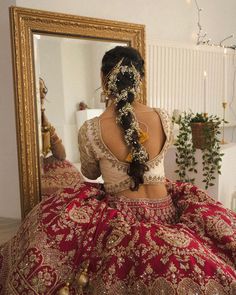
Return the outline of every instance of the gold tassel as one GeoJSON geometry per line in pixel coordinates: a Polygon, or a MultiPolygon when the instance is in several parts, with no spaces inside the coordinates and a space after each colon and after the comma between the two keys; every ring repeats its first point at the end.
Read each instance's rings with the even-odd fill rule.
{"type": "Polygon", "coordinates": [[[89,263],[87,262],[86,262],[84,267],[82,271],[82,272],[77,273],[77,274],[75,278],[76,281],[78,286],[78,294],[80,295],[84,294],[83,291],[84,288],[88,286],[89,280],[88,271],[88,267],[89,263]]]}
{"type": "Polygon", "coordinates": [[[69,295],[69,283],[65,283],[67,284],[58,291],[58,295],[69,295]]]}
{"type": "Polygon", "coordinates": [[[86,287],[88,284],[89,280],[88,276],[87,269],[86,267],[81,273],[76,275],[76,281],[78,285],[82,288],[86,287]]]}

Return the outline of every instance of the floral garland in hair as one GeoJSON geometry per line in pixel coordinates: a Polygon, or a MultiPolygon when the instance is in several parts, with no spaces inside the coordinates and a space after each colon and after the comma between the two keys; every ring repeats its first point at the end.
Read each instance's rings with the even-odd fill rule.
{"type": "Polygon", "coordinates": [[[143,164],[147,162],[149,157],[147,151],[142,145],[148,138],[148,134],[141,130],[137,121],[134,111],[133,106],[127,100],[129,93],[131,93],[136,96],[140,89],[141,80],[141,76],[133,64],[130,66],[126,65],[122,65],[124,58],[122,58],[111,71],[107,76],[105,80],[107,87],[107,95],[113,95],[115,104],[117,106],[119,102],[123,101],[124,103],[122,108],[118,110],[116,119],[117,123],[121,125],[122,119],[123,116],[127,116],[129,112],[132,118],[131,123],[129,128],[125,130],[124,138],[126,143],[131,149],[131,150],[126,159],[127,162],[131,162],[136,161],[143,164]],[[132,87],[128,87],[119,92],[117,87],[118,77],[120,73],[123,75],[127,73],[131,76],[129,77],[134,79],[134,83],[132,87]],[[133,141],[134,134],[138,134],[138,139],[133,141]]]}

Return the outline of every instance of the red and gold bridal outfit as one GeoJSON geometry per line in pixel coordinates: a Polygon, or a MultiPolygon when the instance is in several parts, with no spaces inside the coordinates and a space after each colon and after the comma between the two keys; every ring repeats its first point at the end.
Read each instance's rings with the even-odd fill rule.
{"type": "MultiPolygon", "coordinates": [[[[100,186],[82,182],[79,174],[77,183],[75,180],[73,169],[72,181],[61,186],[52,194],[48,194],[30,213],[22,224],[16,236],[0,248],[0,294],[10,295],[15,294],[56,294],[68,281],[70,294],[99,294],[121,295],[125,294],[180,295],[191,294],[195,295],[236,294],[236,214],[221,205],[204,192],[189,184],[167,182],[168,196],[161,200],[133,199],[117,196],[111,191],[120,188],[124,189],[129,184],[125,176],[123,163],[116,161],[114,157],[104,145],[99,136],[99,121],[95,119],[88,123],[89,132],[85,134],[85,143],[81,152],[81,161],[88,164],[83,168],[93,176],[98,176],[100,168],[105,176],[105,193],[100,186]],[[78,289],[76,280],[87,266],[89,284],[83,291],[78,289]],[[105,174],[117,167],[117,174],[105,174]],[[93,137],[95,145],[91,146],[92,138],[86,138],[87,134],[93,137]],[[116,177],[116,186],[111,183],[116,177]],[[119,174],[120,183],[117,179],[119,174]]],[[[165,151],[169,144],[170,134],[166,115],[160,111],[163,125],[166,135],[166,142],[160,155],[150,162],[150,171],[159,170],[158,175],[146,174],[146,182],[164,181],[161,166],[165,151]]],[[[68,174],[69,162],[65,166],[68,174]]],[[[82,129],[81,135],[86,130],[82,129]]]]}
{"type": "Polygon", "coordinates": [[[104,193],[92,184],[84,183],[78,189],[67,188],[46,199],[36,206],[26,219],[15,237],[0,248],[0,294],[57,294],[58,290],[64,286],[65,282],[70,282],[70,294],[76,294],[75,275],[83,270],[83,266],[88,264],[89,286],[84,292],[88,294],[204,294],[210,295],[217,294],[236,294],[236,215],[231,211],[226,209],[203,192],[192,185],[179,183],[167,183],[170,196],[162,201],[132,200],[121,197],[117,200],[110,196],[105,196],[104,200],[97,200],[104,193]]]}

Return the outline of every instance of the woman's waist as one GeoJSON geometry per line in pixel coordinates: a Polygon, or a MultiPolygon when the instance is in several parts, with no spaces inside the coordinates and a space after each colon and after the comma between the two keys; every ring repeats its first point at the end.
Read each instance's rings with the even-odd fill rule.
{"type": "Polygon", "coordinates": [[[136,199],[155,200],[159,200],[167,198],[168,194],[166,186],[164,182],[158,182],[160,183],[156,183],[140,185],[138,191],[133,191],[129,189],[126,189],[122,191],[116,193],[116,196],[121,196],[125,197],[129,199],[136,199]]]}
{"type": "Polygon", "coordinates": [[[131,178],[127,175],[119,178],[114,175],[114,177],[109,179],[105,178],[104,179],[104,187],[106,192],[110,194],[120,194],[122,195],[127,194],[130,196],[142,197],[147,198],[153,198],[152,196],[152,195],[156,196],[154,198],[159,198],[163,197],[168,194],[167,193],[165,182],[166,180],[164,176],[162,177],[156,178],[152,178],[146,179],[144,176],[144,184],[139,186],[139,190],[134,192],[130,189],[132,182],[131,178]]]}

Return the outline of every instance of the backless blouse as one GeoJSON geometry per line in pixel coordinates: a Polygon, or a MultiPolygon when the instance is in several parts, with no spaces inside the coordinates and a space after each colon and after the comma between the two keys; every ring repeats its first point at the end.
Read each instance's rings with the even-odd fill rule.
{"type": "MultiPolygon", "coordinates": [[[[114,194],[130,188],[132,179],[127,174],[127,170],[130,164],[119,160],[117,158],[106,145],[102,138],[99,116],[86,121],[79,130],[79,146],[81,166],[81,171],[84,176],[90,179],[95,179],[102,175],[104,182],[104,186],[107,193],[114,194]]],[[[164,132],[166,137],[165,142],[159,154],[147,162],[146,163],[149,169],[144,175],[144,184],[154,184],[163,182],[165,177],[164,166],[164,156],[168,148],[172,142],[172,123],[170,117],[166,111],[162,109],[153,109],[159,114],[164,132]]]]}

